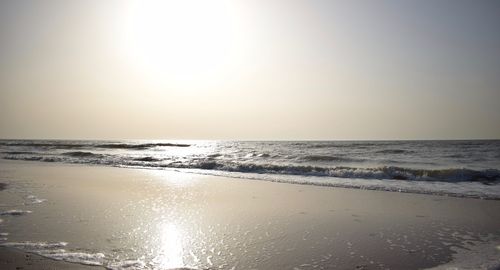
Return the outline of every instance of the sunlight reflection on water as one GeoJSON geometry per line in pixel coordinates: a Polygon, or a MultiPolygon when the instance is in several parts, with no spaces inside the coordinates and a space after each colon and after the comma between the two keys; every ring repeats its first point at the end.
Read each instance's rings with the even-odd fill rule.
{"type": "Polygon", "coordinates": [[[159,231],[159,235],[158,235],[160,243],[158,254],[153,260],[156,266],[160,269],[164,269],[177,268],[184,267],[183,254],[182,233],[176,225],[172,223],[165,223],[160,225],[159,231]]]}
{"type": "Polygon", "coordinates": [[[196,175],[188,174],[177,174],[170,172],[172,171],[156,170],[147,170],[147,173],[153,176],[154,179],[161,179],[165,184],[169,185],[173,185],[173,187],[179,187],[177,188],[188,187],[194,185],[198,180],[199,182],[199,177],[194,176],[196,175]]]}

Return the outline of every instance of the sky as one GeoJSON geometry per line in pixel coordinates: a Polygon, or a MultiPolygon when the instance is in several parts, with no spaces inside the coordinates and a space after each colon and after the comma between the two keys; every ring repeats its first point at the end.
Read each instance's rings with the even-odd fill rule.
{"type": "Polygon", "coordinates": [[[387,1],[254,0],[113,1],[109,0],[67,1],[5,1],[0,2],[0,138],[19,139],[187,139],[262,140],[370,140],[399,139],[500,139],[500,2],[483,0],[387,1]]]}

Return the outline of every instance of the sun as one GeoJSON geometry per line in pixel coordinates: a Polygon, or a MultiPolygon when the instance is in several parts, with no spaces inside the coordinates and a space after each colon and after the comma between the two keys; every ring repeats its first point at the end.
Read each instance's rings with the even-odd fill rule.
{"type": "Polygon", "coordinates": [[[193,0],[171,1],[149,0],[151,1],[131,1],[127,3],[120,20],[118,24],[120,40],[120,46],[128,59],[137,69],[160,80],[181,83],[199,83],[219,75],[228,69],[228,64],[234,55],[236,45],[235,30],[235,17],[231,9],[230,1],[215,1],[193,0]]]}

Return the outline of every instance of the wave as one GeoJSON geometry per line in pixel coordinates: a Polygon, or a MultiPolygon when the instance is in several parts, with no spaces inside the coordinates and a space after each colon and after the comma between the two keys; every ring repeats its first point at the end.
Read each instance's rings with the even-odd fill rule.
{"type": "Polygon", "coordinates": [[[1,143],[1,145],[8,146],[32,147],[42,148],[61,149],[70,149],[88,147],[92,146],[92,144],[69,143],[53,142],[54,143],[48,142],[34,142],[30,141],[28,142],[7,142],[1,143]]]}
{"type": "Polygon", "coordinates": [[[135,149],[140,150],[157,147],[187,147],[191,146],[188,144],[168,143],[154,143],[134,144],[116,143],[113,143],[109,144],[99,144],[94,146],[94,147],[99,148],[120,149],[135,149]]]}
{"type": "Polygon", "coordinates": [[[231,172],[277,174],[299,175],[312,176],[323,176],[344,178],[381,179],[403,180],[428,181],[463,182],[463,181],[480,182],[485,184],[489,184],[500,180],[500,170],[492,169],[480,171],[468,169],[440,169],[432,170],[418,169],[390,166],[371,168],[339,167],[301,166],[289,165],[258,164],[238,163],[219,163],[212,160],[207,162],[191,163],[187,165],[174,163],[168,165],[165,167],[187,168],[228,171],[231,172]]]}
{"type": "Polygon", "coordinates": [[[40,154],[36,152],[24,151],[5,151],[7,152],[2,152],[2,153],[10,155],[27,155],[40,154]]]}
{"type": "Polygon", "coordinates": [[[104,155],[100,154],[96,154],[91,152],[78,151],[74,151],[76,152],[67,152],[63,153],[63,155],[73,157],[101,157],[104,155]]]}
{"type": "Polygon", "coordinates": [[[0,216],[8,216],[6,215],[15,216],[19,216],[27,214],[32,213],[32,211],[26,210],[19,210],[15,209],[13,210],[8,210],[0,212],[0,216]]]}
{"type": "Polygon", "coordinates": [[[47,161],[44,157],[40,156],[17,156],[13,155],[15,156],[5,156],[4,159],[17,160],[34,161],[47,161]]]}
{"type": "Polygon", "coordinates": [[[152,162],[160,161],[161,160],[153,157],[148,156],[146,157],[136,158],[133,160],[137,161],[152,162]]]}
{"type": "Polygon", "coordinates": [[[308,155],[300,158],[301,160],[310,161],[330,161],[347,162],[360,161],[364,161],[360,159],[349,158],[337,156],[321,155],[308,155]]]}
{"type": "Polygon", "coordinates": [[[11,247],[25,249],[41,248],[48,249],[57,248],[61,248],[65,247],[69,243],[65,242],[48,243],[46,242],[32,242],[26,241],[28,242],[14,242],[2,243],[1,246],[7,247],[11,247]]]}
{"type": "Polygon", "coordinates": [[[386,149],[382,150],[376,151],[376,153],[383,154],[403,154],[414,153],[414,151],[401,149],[386,149]]]}
{"type": "MultiPolygon", "coordinates": [[[[293,164],[254,163],[219,160],[210,157],[204,158],[196,158],[181,161],[177,160],[159,159],[150,156],[138,157],[122,157],[110,155],[101,155],[88,152],[70,152],[65,154],[75,157],[85,157],[85,159],[70,159],[59,156],[26,156],[22,155],[18,156],[14,155],[3,157],[6,159],[36,161],[108,165],[113,166],[124,166],[158,168],[200,169],[205,170],[214,170],[243,173],[272,174],[313,176],[319,176],[343,178],[382,179],[424,181],[465,182],[465,181],[476,182],[487,184],[491,184],[500,180],[500,170],[496,169],[475,170],[464,168],[430,169],[421,169],[393,166],[367,167],[327,166],[308,166],[293,164]]],[[[328,156],[308,156],[312,160],[326,160],[330,161],[337,158],[328,156]]]]}
{"type": "Polygon", "coordinates": [[[343,143],[337,142],[330,142],[322,143],[310,144],[306,142],[302,143],[298,143],[294,145],[300,146],[301,145],[305,146],[309,148],[361,148],[368,148],[370,147],[380,145],[376,143],[362,142],[343,143]]]}
{"type": "Polygon", "coordinates": [[[191,146],[190,144],[174,143],[115,143],[78,143],[46,142],[38,142],[28,141],[26,142],[4,142],[0,143],[0,145],[9,146],[32,147],[39,148],[62,149],[70,149],[93,148],[123,149],[136,149],[140,150],[157,147],[187,147],[191,146]]]}

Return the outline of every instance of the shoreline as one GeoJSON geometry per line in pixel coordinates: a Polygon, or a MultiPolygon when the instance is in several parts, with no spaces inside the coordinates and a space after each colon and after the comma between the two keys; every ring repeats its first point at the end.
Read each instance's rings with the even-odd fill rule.
{"type": "MultiPolygon", "coordinates": [[[[0,158],[0,162],[21,163],[32,163],[63,166],[92,167],[102,167],[126,169],[137,170],[149,170],[191,174],[203,176],[228,178],[228,179],[251,180],[297,185],[314,186],[320,187],[375,191],[397,193],[428,195],[448,197],[485,200],[500,201],[500,193],[496,194],[474,194],[454,193],[450,191],[443,191],[447,188],[451,189],[456,188],[453,184],[458,184],[453,182],[449,183],[440,181],[408,180],[382,179],[346,178],[325,176],[303,175],[288,175],[257,173],[230,172],[214,170],[195,169],[189,168],[161,167],[136,166],[128,165],[114,165],[72,162],[53,161],[49,162],[34,160],[6,159],[0,158]],[[431,190],[422,190],[411,186],[420,182],[427,183],[433,183],[437,186],[442,185],[441,191],[431,190]],[[288,177],[299,178],[304,178],[310,180],[305,182],[300,182],[289,180],[288,177]],[[405,182],[409,185],[406,190],[397,185],[405,182]],[[341,180],[337,183],[324,182],[325,179],[332,180],[341,180]],[[357,182],[365,182],[361,185],[352,184],[357,182]],[[397,184],[393,186],[390,185],[386,186],[388,182],[397,184]],[[309,182],[313,179],[318,181],[309,182]],[[371,182],[375,184],[367,184],[371,182]],[[451,186],[446,185],[451,184],[451,186]]],[[[469,184],[477,184],[484,185],[481,182],[463,182],[469,184]]]]}
{"type": "Polygon", "coordinates": [[[360,267],[364,269],[417,269],[434,267],[448,263],[453,260],[454,249],[490,241],[498,241],[500,234],[500,205],[499,201],[417,194],[341,188],[247,180],[234,178],[190,174],[179,172],[49,163],[0,161],[0,182],[6,182],[10,186],[2,192],[1,211],[12,209],[11,204],[33,212],[25,215],[1,217],[6,220],[0,227],[0,232],[9,232],[8,242],[69,242],[66,250],[82,252],[87,256],[100,252],[106,253],[105,267],[116,263],[116,255],[128,260],[138,259],[140,254],[147,255],[141,263],[153,267],[163,266],[208,268],[220,266],[224,269],[243,269],[247,268],[274,269],[291,268],[308,269],[315,265],[320,268],[336,267],[340,269],[360,267]],[[173,237],[179,242],[178,256],[174,256],[161,248],[173,237]],[[48,201],[32,205],[25,199],[34,195],[48,201]],[[133,247],[134,251],[126,251],[126,247],[133,247]],[[488,235],[494,236],[489,240],[483,236],[488,235]]]}

